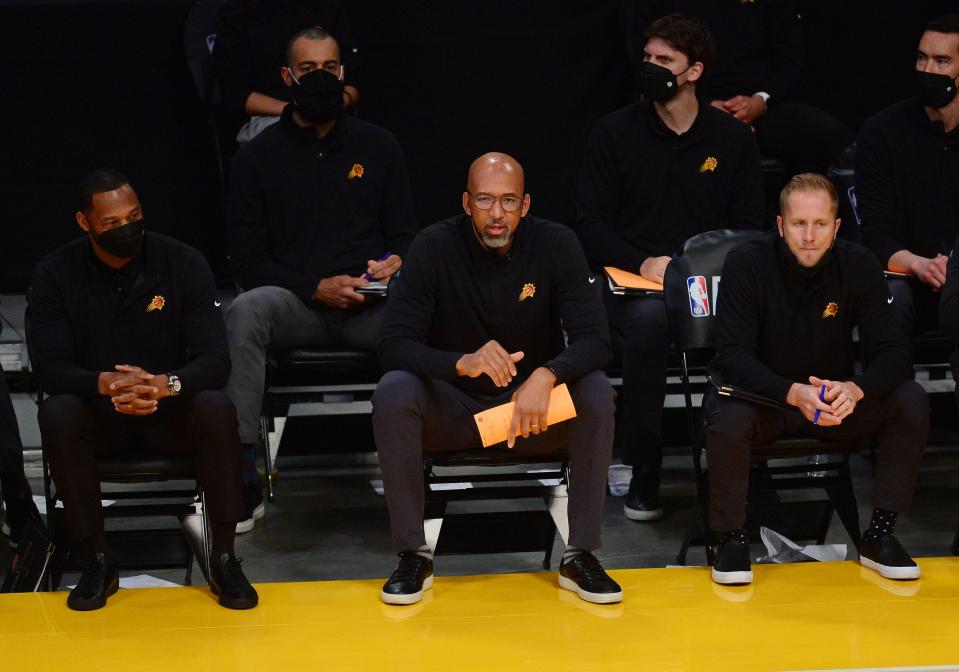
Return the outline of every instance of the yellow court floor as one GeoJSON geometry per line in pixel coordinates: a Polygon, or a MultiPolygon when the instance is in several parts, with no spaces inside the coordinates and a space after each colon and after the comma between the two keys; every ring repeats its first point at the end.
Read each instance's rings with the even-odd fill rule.
{"type": "Polygon", "coordinates": [[[0,669],[196,672],[322,670],[486,670],[631,670],[819,670],[918,667],[959,670],[959,558],[922,558],[923,579],[912,583],[889,582],[851,562],[756,566],[754,586],[725,589],[711,584],[707,568],[621,570],[612,572],[627,594],[622,605],[592,606],[556,586],[555,572],[438,578],[422,603],[411,607],[389,607],[379,602],[380,580],[259,584],[260,608],[244,613],[220,608],[205,587],[121,590],[102,611],[76,614],[65,607],[65,593],[0,595],[0,669]]]}

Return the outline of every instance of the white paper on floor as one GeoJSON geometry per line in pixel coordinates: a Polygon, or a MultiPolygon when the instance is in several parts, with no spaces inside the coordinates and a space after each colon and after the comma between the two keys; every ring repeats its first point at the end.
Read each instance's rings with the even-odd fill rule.
{"type": "MultiPolygon", "coordinates": [[[[179,584],[145,574],[126,577],[121,577],[119,583],[120,587],[125,589],[142,588],[181,587],[179,584]]],[[[76,585],[68,585],[67,589],[73,589],[76,585]]]]}
{"type": "Polygon", "coordinates": [[[626,496],[632,475],[632,466],[628,465],[616,464],[618,465],[610,465],[608,472],[608,480],[609,492],[611,496],[620,497],[626,496]]]}
{"type": "Polygon", "coordinates": [[[848,547],[844,544],[825,544],[821,545],[813,544],[801,546],[779,533],[767,527],[760,527],[760,533],[761,539],[767,550],[767,555],[762,558],[758,558],[756,562],[789,563],[793,562],[828,561],[842,561],[846,559],[848,547]]]}
{"type": "MultiPolygon", "coordinates": [[[[46,506],[46,500],[43,496],[33,495],[33,500],[38,510],[41,515],[46,515],[47,511],[46,506]]],[[[101,503],[104,507],[113,505],[116,500],[101,500],[101,503]]],[[[63,508],[63,502],[58,500],[56,504],[56,508],[61,509],[63,508]]]]}

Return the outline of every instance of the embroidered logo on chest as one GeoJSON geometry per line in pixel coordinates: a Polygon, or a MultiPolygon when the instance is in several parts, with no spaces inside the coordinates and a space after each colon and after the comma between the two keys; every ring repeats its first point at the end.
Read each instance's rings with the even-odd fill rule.
{"type": "Polygon", "coordinates": [[[359,163],[355,163],[352,167],[348,173],[347,178],[351,180],[363,177],[365,172],[363,165],[359,163]]]}
{"type": "Polygon", "coordinates": [[[165,298],[161,295],[155,295],[146,308],[146,312],[150,312],[162,310],[165,306],[165,298]]]}
{"type": "Polygon", "coordinates": [[[835,317],[838,315],[839,305],[835,302],[829,302],[826,306],[822,313],[822,318],[835,317]]]}
{"type": "Polygon", "coordinates": [[[532,283],[525,283],[519,295],[519,302],[523,301],[534,296],[536,291],[535,285],[532,283]]]}
{"type": "Polygon", "coordinates": [[[714,172],[718,166],[718,160],[713,156],[707,156],[703,163],[699,168],[699,173],[710,172],[714,172]]]}

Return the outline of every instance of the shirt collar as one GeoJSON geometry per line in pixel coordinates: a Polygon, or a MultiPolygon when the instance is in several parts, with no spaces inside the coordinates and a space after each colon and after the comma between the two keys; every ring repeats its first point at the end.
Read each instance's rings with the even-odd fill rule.
{"type": "Polygon", "coordinates": [[[349,115],[345,113],[341,114],[334,126],[327,135],[322,138],[318,138],[312,126],[299,126],[293,118],[294,105],[292,103],[285,106],[282,113],[280,122],[289,135],[303,142],[315,142],[331,148],[339,148],[345,145],[349,132],[349,127],[351,123],[349,115]]]}
{"type": "Polygon", "coordinates": [[[647,101],[644,106],[646,114],[650,127],[655,134],[663,138],[684,140],[689,139],[699,139],[701,134],[700,130],[702,126],[703,108],[703,102],[699,99],[699,108],[692,125],[684,134],[678,134],[667,126],[655,109],[655,104],[651,101],[647,101]]]}

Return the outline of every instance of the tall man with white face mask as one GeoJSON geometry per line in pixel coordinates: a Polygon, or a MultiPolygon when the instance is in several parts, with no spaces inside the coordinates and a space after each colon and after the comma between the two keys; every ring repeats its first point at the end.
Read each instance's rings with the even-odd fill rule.
{"type": "MultiPolygon", "coordinates": [[[[711,34],[703,22],[679,13],[655,20],[647,29],[641,77],[643,100],[603,117],[594,129],[587,148],[576,198],[578,233],[591,268],[602,276],[603,266],[615,266],[661,284],[666,267],[688,238],[704,231],[729,228],[760,228],[763,209],[763,190],[758,146],[749,127],[722,111],[698,102],[697,85],[714,60],[711,34]]],[[[633,465],[633,476],[624,507],[626,517],[639,521],[657,520],[664,514],[659,495],[662,454],[661,426],[669,339],[665,307],[661,298],[616,296],[603,292],[615,349],[622,353],[624,414],[621,431],[625,463],[633,465]]]]}

